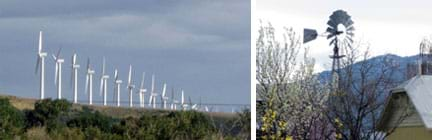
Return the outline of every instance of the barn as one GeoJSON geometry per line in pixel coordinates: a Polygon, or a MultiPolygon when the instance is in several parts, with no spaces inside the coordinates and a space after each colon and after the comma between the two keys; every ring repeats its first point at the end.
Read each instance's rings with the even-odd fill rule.
{"type": "Polygon", "coordinates": [[[387,138],[389,140],[405,140],[409,139],[422,140],[432,140],[432,75],[417,75],[406,81],[400,85],[390,91],[390,95],[386,102],[384,110],[382,114],[379,122],[377,126],[380,131],[387,133],[393,131],[387,138]]]}

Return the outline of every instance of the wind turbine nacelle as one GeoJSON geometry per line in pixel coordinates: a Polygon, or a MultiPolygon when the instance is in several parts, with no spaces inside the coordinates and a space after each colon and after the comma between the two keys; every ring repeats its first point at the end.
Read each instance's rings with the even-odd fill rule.
{"type": "Polygon", "coordinates": [[[122,82],[122,80],[116,80],[115,83],[117,84],[121,84],[122,82]]]}
{"type": "Polygon", "coordinates": [[[304,28],[303,37],[303,43],[306,43],[313,40],[317,38],[318,34],[316,30],[314,29],[312,29],[304,28]]]}
{"type": "Polygon", "coordinates": [[[72,67],[76,69],[81,67],[79,66],[81,65],[72,65],[72,67]]]}
{"type": "Polygon", "coordinates": [[[90,74],[94,74],[96,72],[93,70],[88,69],[87,73],[90,74]]]}
{"type": "Polygon", "coordinates": [[[57,59],[57,62],[60,63],[64,63],[64,59],[57,59]]]}
{"type": "Polygon", "coordinates": [[[147,89],[140,89],[139,92],[143,92],[141,93],[147,92],[147,89]]]}
{"type": "Polygon", "coordinates": [[[108,79],[109,77],[109,75],[103,75],[102,78],[104,79],[108,79]]]}
{"type": "Polygon", "coordinates": [[[40,52],[39,55],[39,57],[46,57],[47,55],[47,53],[45,52],[40,52]]]}

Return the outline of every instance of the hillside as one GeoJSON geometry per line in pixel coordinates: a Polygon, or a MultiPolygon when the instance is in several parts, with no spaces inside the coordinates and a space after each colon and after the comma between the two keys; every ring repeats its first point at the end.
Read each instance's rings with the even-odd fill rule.
{"type": "MultiPolygon", "coordinates": [[[[390,60],[397,63],[399,66],[397,70],[391,75],[396,81],[402,81],[406,80],[406,77],[407,65],[416,61],[418,57],[418,55],[408,56],[402,57],[397,55],[391,54],[386,54],[382,55],[376,56],[366,60],[367,62],[375,65],[374,69],[376,70],[374,71],[378,71],[379,68],[384,65],[381,63],[383,59],[390,60]]],[[[318,73],[318,74],[321,81],[326,81],[330,79],[331,72],[332,71],[328,70],[318,73]]],[[[355,68],[359,68],[361,64],[362,61],[354,64],[353,64],[354,69],[357,70],[359,70],[355,68]]]]}
{"type": "MultiPolygon", "coordinates": [[[[84,106],[94,110],[96,110],[102,113],[102,114],[117,118],[126,118],[130,116],[134,117],[138,117],[144,114],[167,114],[172,111],[167,110],[142,108],[117,107],[109,106],[103,106],[93,105],[91,106],[83,104],[73,104],[72,108],[77,110],[81,110],[84,106]]],[[[32,99],[13,96],[1,94],[0,98],[4,97],[9,99],[12,105],[21,110],[30,110],[34,109],[34,104],[37,100],[36,99],[32,99]]],[[[204,112],[204,114],[208,115],[213,118],[216,119],[227,120],[235,117],[237,115],[232,113],[218,112],[204,112]]]]}

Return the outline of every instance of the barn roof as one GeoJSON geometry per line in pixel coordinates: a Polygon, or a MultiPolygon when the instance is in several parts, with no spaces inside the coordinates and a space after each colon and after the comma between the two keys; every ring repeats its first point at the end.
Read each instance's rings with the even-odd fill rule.
{"type": "Polygon", "coordinates": [[[391,90],[391,94],[403,92],[406,93],[409,98],[411,102],[414,106],[416,110],[419,114],[425,127],[428,129],[432,129],[432,75],[420,75],[414,77],[391,90]]]}

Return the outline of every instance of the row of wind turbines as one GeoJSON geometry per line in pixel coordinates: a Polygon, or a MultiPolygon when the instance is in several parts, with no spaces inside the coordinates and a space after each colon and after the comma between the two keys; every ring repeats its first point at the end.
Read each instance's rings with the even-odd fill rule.
{"type": "MultiPolygon", "coordinates": [[[[166,83],[163,84],[162,93],[157,93],[155,90],[155,77],[156,76],[152,75],[151,89],[149,93],[149,97],[148,106],[152,108],[157,108],[156,103],[157,98],[159,97],[161,101],[160,109],[166,109],[177,110],[177,105],[180,105],[182,110],[186,110],[188,109],[208,112],[209,110],[208,106],[201,107],[201,102],[199,105],[193,104],[189,96],[189,104],[185,103],[184,92],[185,91],[181,90],[181,98],[180,102],[174,98],[174,88],[172,91],[172,98],[170,99],[166,95],[166,83]],[[169,99],[171,103],[168,103],[169,99]]],[[[42,31],[40,31],[39,36],[39,41],[37,59],[36,67],[35,72],[40,72],[40,99],[44,99],[45,91],[45,58],[48,54],[47,52],[43,52],[42,47],[42,31]]],[[[62,65],[65,61],[60,55],[61,50],[60,48],[56,55],[52,54],[52,58],[54,59],[55,63],[55,83],[57,87],[57,93],[58,99],[62,99],[62,65]]],[[[87,61],[87,68],[85,90],[85,94],[88,95],[88,104],[93,106],[93,75],[95,74],[95,70],[91,68],[90,62],[90,58],[87,61]]],[[[77,55],[75,52],[72,57],[72,72],[71,76],[73,88],[73,103],[78,103],[78,70],[80,66],[77,62],[77,55]]],[[[105,71],[105,57],[103,60],[102,71],[100,81],[100,96],[103,96],[103,106],[107,106],[107,82],[110,77],[105,71]]],[[[115,69],[114,74],[114,91],[113,96],[115,100],[116,97],[116,106],[120,108],[121,83],[122,85],[123,81],[119,79],[119,75],[117,69],[115,69]]],[[[133,107],[133,97],[135,86],[132,82],[132,64],[129,67],[128,79],[126,87],[128,91],[129,95],[129,107],[133,107]]],[[[139,107],[145,108],[145,95],[148,91],[144,86],[145,72],[143,72],[140,86],[137,92],[139,96],[139,107]]]]}

